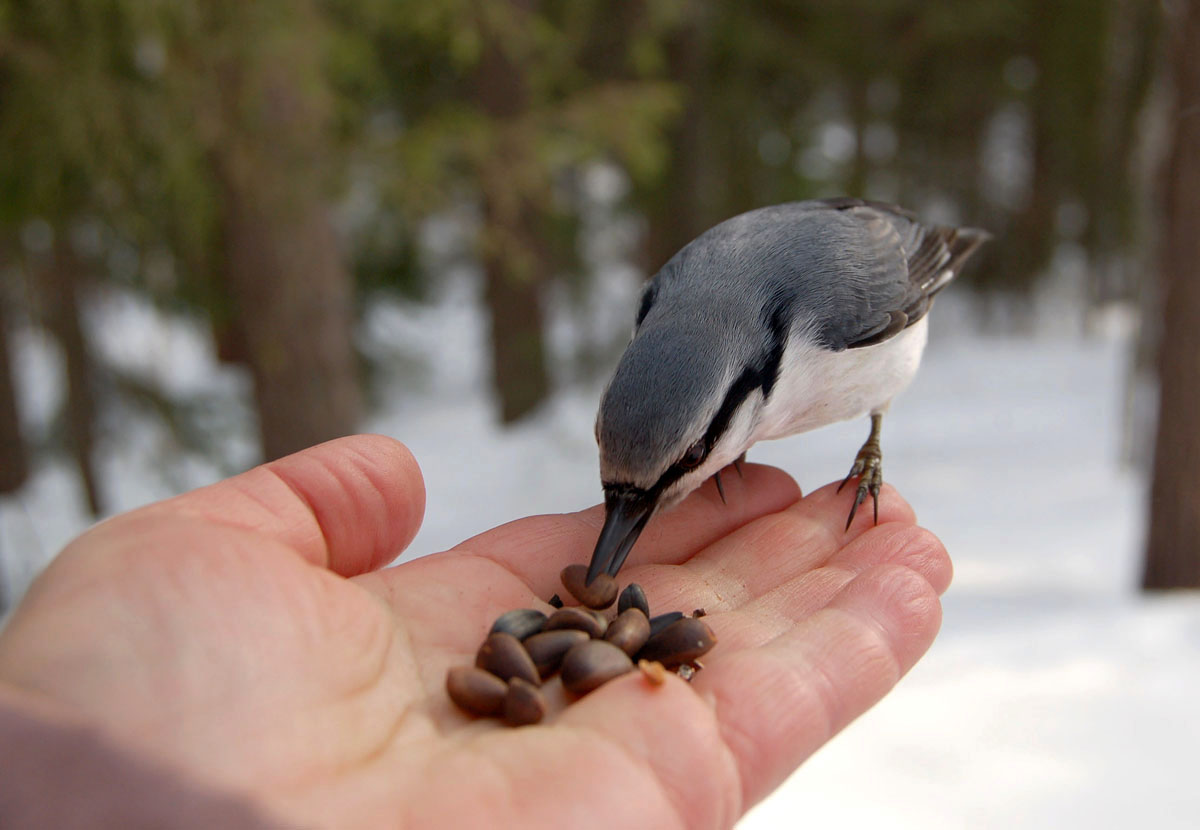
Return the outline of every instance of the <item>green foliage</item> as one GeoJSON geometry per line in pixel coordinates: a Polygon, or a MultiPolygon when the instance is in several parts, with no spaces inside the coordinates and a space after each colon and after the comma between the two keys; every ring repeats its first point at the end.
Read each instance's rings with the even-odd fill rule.
{"type": "MultiPolygon", "coordinates": [[[[503,184],[551,213],[571,210],[555,197],[555,183],[595,159],[617,162],[635,183],[633,208],[645,210],[664,198],[679,160],[676,131],[689,107],[697,107],[705,220],[760,203],[837,190],[869,190],[877,172],[887,174],[899,199],[940,192],[1005,223],[980,187],[979,154],[987,121],[1005,101],[1027,106],[1046,177],[1037,186],[1093,205],[1112,227],[1129,229],[1127,187],[1109,187],[1115,146],[1129,152],[1129,128],[1147,86],[1146,58],[1114,81],[1111,60],[1123,0],[1070,0],[1066,3],[875,0],[760,0],[737,4],[698,0],[487,2],[480,0],[313,0],[300,4],[271,0],[1,0],[0,16],[0,225],[15,228],[38,216],[63,233],[82,219],[101,223],[105,240],[171,259],[174,276],[161,294],[195,304],[218,302],[210,276],[219,266],[218,182],[212,166],[215,151],[252,168],[255,154],[231,141],[230,124],[249,136],[270,129],[262,119],[272,106],[272,73],[288,72],[324,133],[311,142],[279,141],[280,152],[296,152],[292,172],[339,198],[349,169],[367,170],[378,189],[376,220],[354,235],[372,274],[406,272],[415,225],[433,212],[478,196],[500,147],[518,148],[518,157],[505,158],[503,184]],[[822,174],[798,162],[831,117],[849,123],[860,143],[869,124],[887,124],[897,136],[894,157],[837,160],[822,174]],[[490,49],[519,69],[526,98],[517,117],[490,115],[478,98],[479,73],[490,49]],[[1034,83],[1018,90],[1006,80],[1005,65],[1014,58],[1032,62],[1034,83]],[[885,111],[868,100],[868,89],[883,83],[896,91],[885,111]],[[316,63],[293,60],[300,53],[321,55],[316,63]]],[[[151,291],[159,283],[140,272],[129,278],[151,291]]],[[[1152,21],[1136,21],[1139,45],[1152,21]]]]}
{"type": "MultiPolygon", "coordinates": [[[[406,128],[396,137],[398,201],[420,216],[446,205],[479,183],[481,172],[492,162],[503,134],[524,151],[521,163],[507,176],[508,186],[543,202],[554,178],[593,159],[615,159],[637,177],[652,176],[663,168],[668,151],[663,140],[663,126],[678,113],[678,95],[671,85],[657,78],[611,78],[589,71],[581,59],[588,46],[586,33],[598,25],[609,4],[582,1],[528,13],[509,3],[463,2],[436,4],[416,2],[395,3],[395,16],[381,33],[383,73],[392,80],[388,103],[399,111],[406,128]],[[485,113],[473,95],[485,48],[496,48],[522,72],[529,100],[518,118],[499,118],[485,113]]],[[[639,38],[636,44],[622,44],[632,52],[648,38],[639,38]]]]}

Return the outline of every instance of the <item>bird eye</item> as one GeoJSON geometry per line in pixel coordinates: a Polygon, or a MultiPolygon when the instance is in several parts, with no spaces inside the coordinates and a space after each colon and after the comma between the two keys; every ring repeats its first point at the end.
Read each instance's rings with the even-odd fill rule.
{"type": "Polygon", "coordinates": [[[692,470],[698,467],[705,459],[707,455],[707,448],[703,439],[701,439],[688,448],[688,449],[678,463],[679,466],[686,470],[692,470]]]}

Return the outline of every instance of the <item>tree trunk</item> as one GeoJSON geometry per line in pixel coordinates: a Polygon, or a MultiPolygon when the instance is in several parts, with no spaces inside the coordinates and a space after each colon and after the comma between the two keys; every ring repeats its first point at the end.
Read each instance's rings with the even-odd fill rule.
{"type": "Polygon", "coordinates": [[[708,126],[708,100],[705,73],[708,47],[707,22],[711,12],[704,0],[692,0],[684,23],[668,45],[670,78],[683,90],[683,113],[668,135],[668,144],[672,148],[663,180],[642,201],[648,204],[648,230],[644,246],[646,272],[652,275],[679,250],[709,226],[714,209],[706,181],[704,156],[708,126]]]}
{"type": "Polygon", "coordinates": [[[494,204],[485,198],[485,215],[488,226],[488,236],[494,241],[498,235],[508,240],[513,249],[508,255],[493,252],[484,256],[485,297],[491,316],[491,338],[493,378],[499,401],[501,422],[511,423],[531,412],[549,394],[549,378],[546,365],[540,288],[546,279],[545,264],[528,207],[510,221],[497,218],[494,204]]]}
{"type": "MultiPolygon", "coordinates": [[[[491,346],[494,387],[497,393],[502,423],[512,423],[530,412],[549,395],[550,383],[546,362],[541,292],[550,277],[549,255],[540,237],[542,209],[538,198],[548,199],[521,121],[529,115],[529,88],[521,66],[513,60],[500,37],[490,38],[479,68],[476,96],[480,107],[492,119],[495,141],[480,173],[484,224],[481,248],[485,279],[485,297],[491,317],[491,346]]],[[[513,14],[519,17],[533,12],[533,0],[508,0],[513,14]]]]}
{"type": "Polygon", "coordinates": [[[1200,431],[1196,422],[1200,407],[1200,190],[1200,122],[1195,105],[1200,99],[1200,0],[1189,0],[1182,8],[1173,54],[1174,101],[1172,149],[1167,161],[1164,196],[1164,230],[1162,268],[1165,290],[1163,337],[1159,350],[1160,406],[1151,495],[1149,536],[1143,579],[1144,589],[1200,588],[1200,492],[1195,487],[1200,478],[1200,431]]]}
{"type": "Polygon", "coordinates": [[[41,275],[47,325],[63,350],[67,377],[67,395],[65,410],[67,447],[77,467],[84,487],[89,508],[93,516],[102,515],[105,501],[94,460],[94,427],[96,412],[94,389],[94,369],[82,325],[78,296],[82,277],[81,268],[69,245],[59,233],[56,238],[52,258],[41,275]]]}
{"type": "MultiPolygon", "coordinates": [[[[7,335],[6,296],[0,289],[0,494],[11,493],[20,488],[27,479],[29,470],[27,450],[22,439],[17,401],[16,387],[7,335]]],[[[3,598],[2,586],[0,586],[0,602],[3,598]]]]}
{"type": "MultiPolygon", "coordinates": [[[[221,359],[244,361],[251,369],[263,456],[271,460],[356,430],[363,402],[352,338],[354,317],[352,276],[343,262],[336,234],[326,210],[326,176],[331,150],[331,108],[322,83],[321,57],[303,37],[238,54],[214,65],[212,81],[218,92],[217,114],[224,132],[210,154],[220,185],[224,270],[220,277],[230,302],[230,317],[216,321],[214,331],[221,359]]],[[[256,21],[233,5],[216,14],[213,26],[222,36],[239,37],[238,29],[256,21]]],[[[310,4],[296,4],[297,32],[318,24],[310,4]]]]}
{"type": "Polygon", "coordinates": [[[361,398],[351,337],[353,316],[351,280],[340,258],[335,233],[322,206],[314,201],[284,206],[262,198],[254,180],[235,181],[226,176],[223,191],[223,225],[226,260],[225,278],[234,306],[238,336],[253,375],[262,449],[265,459],[274,459],[355,430],[360,415],[361,398]]]}

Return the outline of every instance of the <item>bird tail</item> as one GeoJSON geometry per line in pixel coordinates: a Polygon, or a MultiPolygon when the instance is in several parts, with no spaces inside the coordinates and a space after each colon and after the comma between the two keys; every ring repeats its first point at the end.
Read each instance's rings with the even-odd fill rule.
{"type": "Polygon", "coordinates": [[[989,232],[975,228],[957,228],[946,226],[936,226],[932,228],[925,228],[925,236],[917,252],[910,260],[909,266],[911,271],[928,275],[921,287],[927,299],[931,298],[957,277],[968,259],[983,244],[993,237],[989,232]]]}
{"type": "Polygon", "coordinates": [[[944,267],[957,275],[961,270],[966,261],[986,242],[994,238],[990,232],[976,228],[965,227],[965,228],[950,229],[950,238],[946,241],[950,252],[950,258],[944,267]]]}

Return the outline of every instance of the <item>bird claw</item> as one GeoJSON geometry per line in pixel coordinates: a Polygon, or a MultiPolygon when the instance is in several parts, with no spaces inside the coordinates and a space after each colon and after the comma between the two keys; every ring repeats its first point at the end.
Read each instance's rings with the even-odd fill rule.
{"type": "Polygon", "coordinates": [[[839,493],[852,478],[859,477],[854,500],[844,529],[849,529],[859,508],[869,492],[872,498],[874,523],[878,525],[878,498],[882,484],[882,460],[881,451],[877,442],[869,440],[860,450],[849,473],[837,489],[839,493]]]}
{"type": "MultiPolygon", "coordinates": [[[[721,471],[717,471],[712,477],[714,479],[718,492],[723,504],[728,504],[721,476],[721,471]]],[[[732,462],[739,478],[744,478],[741,462],[745,460],[746,453],[744,452],[732,462]]]]}

